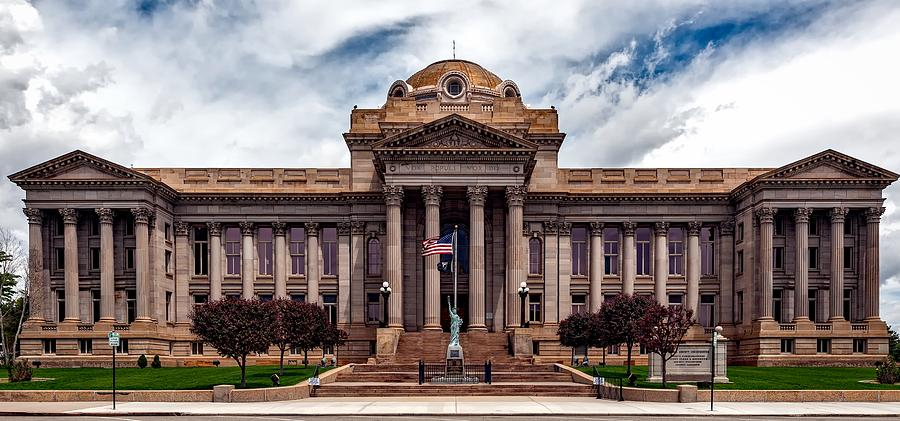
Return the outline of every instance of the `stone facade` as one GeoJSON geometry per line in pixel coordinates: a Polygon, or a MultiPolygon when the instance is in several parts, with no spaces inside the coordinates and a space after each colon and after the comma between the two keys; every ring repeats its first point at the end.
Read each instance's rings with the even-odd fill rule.
{"type": "Polygon", "coordinates": [[[265,299],[280,297],[316,302],[326,308],[333,322],[350,332],[350,342],[340,353],[358,361],[376,355],[383,305],[378,289],[386,281],[392,287],[385,324],[398,332],[447,329],[446,297],[453,292],[452,276],[437,272],[438,256],[421,258],[421,241],[460,228],[459,305],[466,329],[526,338],[536,359],[558,359],[570,355],[556,340],[557,323],[575,311],[596,310],[606,298],[621,292],[651,296],[660,303],[690,306],[699,321],[687,340],[702,341],[715,323],[724,326],[732,364],[854,364],[870,362],[887,354],[887,329],[879,314],[878,233],[884,190],[898,175],[830,149],[780,168],[559,168],[557,156],[566,134],[559,132],[557,110],[525,107],[517,86],[470,62],[450,60],[432,64],[408,79],[394,82],[381,109],[353,109],[345,140],[351,154],[351,168],[127,168],[77,150],[9,176],[26,192],[24,212],[29,221],[32,309],[22,340],[22,354],[58,365],[106,364],[112,351],[104,344],[107,331],[118,330],[128,345],[119,352],[157,354],[170,364],[208,363],[216,353],[198,342],[189,331],[191,307],[207,300],[234,297],[265,299]],[[523,304],[517,292],[523,281],[531,290],[523,304]],[[522,313],[530,326],[523,332],[522,313]]]}

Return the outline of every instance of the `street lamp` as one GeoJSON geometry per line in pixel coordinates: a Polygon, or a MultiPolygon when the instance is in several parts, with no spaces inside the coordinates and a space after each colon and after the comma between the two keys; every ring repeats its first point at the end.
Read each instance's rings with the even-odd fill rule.
{"type": "Polygon", "coordinates": [[[528,322],[526,320],[526,298],[530,288],[527,287],[527,283],[523,281],[520,285],[519,290],[518,288],[518,293],[521,299],[521,322],[520,327],[524,328],[528,326],[528,322]]]}
{"type": "Polygon", "coordinates": [[[717,342],[718,338],[723,330],[722,326],[717,326],[712,330],[711,351],[711,357],[710,400],[710,410],[713,411],[714,399],[714,388],[716,371],[717,363],[716,354],[717,342]]]}
{"type": "Polygon", "coordinates": [[[384,305],[383,310],[383,317],[380,325],[382,328],[387,327],[388,309],[388,301],[392,291],[390,286],[388,282],[384,281],[380,289],[380,292],[382,296],[384,305]]]}

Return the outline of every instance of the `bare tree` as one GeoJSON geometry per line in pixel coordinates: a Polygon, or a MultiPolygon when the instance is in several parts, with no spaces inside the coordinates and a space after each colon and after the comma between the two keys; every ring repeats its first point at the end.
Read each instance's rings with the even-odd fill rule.
{"type": "Polygon", "coordinates": [[[3,289],[0,293],[0,354],[0,363],[10,368],[17,356],[17,347],[18,339],[28,312],[29,292],[32,283],[39,280],[31,278],[42,274],[31,274],[28,263],[28,254],[23,242],[12,231],[0,227],[0,285],[3,289]]]}

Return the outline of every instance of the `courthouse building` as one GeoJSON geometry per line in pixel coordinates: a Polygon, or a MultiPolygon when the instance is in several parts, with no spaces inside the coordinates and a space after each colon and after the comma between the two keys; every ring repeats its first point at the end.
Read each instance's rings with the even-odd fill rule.
{"type": "Polygon", "coordinates": [[[453,276],[436,270],[437,256],[421,257],[421,241],[459,228],[458,297],[464,332],[508,336],[514,344],[527,337],[528,349],[512,346],[517,356],[548,360],[566,358],[571,350],[558,346],[557,324],[573,312],[597,310],[603,301],[620,293],[646,295],[663,304],[686,306],[695,311],[697,323],[687,339],[704,340],[713,324],[723,325],[732,364],[867,364],[887,354],[888,334],[879,312],[879,221],[884,209],[882,192],[899,175],[829,149],[779,168],[559,168],[557,156],[566,135],[559,130],[557,110],[525,106],[517,85],[468,60],[439,61],[387,87],[384,106],[374,109],[353,109],[344,139],[351,155],[350,168],[129,168],[77,150],[9,176],[26,194],[32,292],[31,311],[21,344],[23,354],[50,364],[99,364],[109,359],[106,332],[121,332],[120,354],[159,354],[168,365],[212,360],[217,356],[190,333],[191,307],[211,300],[238,297],[266,300],[281,297],[322,304],[332,321],[349,332],[350,341],[340,352],[343,357],[361,361],[380,352],[378,334],[384,304],[378,288],[386,281],[391,285],[386,324],[402,337],[422,331],[448,329],[447,296],[453,292],[453,276]],[[530,289],[523,303],[517,291],[523,281],[530,289]],[[524,313],[529,327],[521,328],[524,313]]]}

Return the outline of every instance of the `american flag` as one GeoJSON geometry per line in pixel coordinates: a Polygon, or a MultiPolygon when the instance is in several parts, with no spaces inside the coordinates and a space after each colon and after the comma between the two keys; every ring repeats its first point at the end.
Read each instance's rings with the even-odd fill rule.
{"type": "Polygon", "coordinates": [[[450,233],[440,238],[436,237],[430,238],[423,241],[423,251],[422,256],[439,255],[453,255],[453,233],[450,233]]]}

